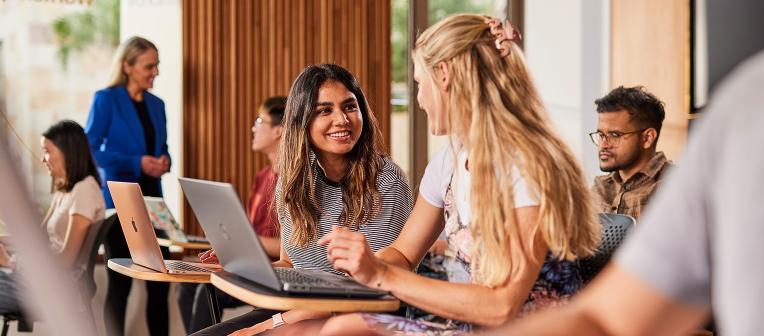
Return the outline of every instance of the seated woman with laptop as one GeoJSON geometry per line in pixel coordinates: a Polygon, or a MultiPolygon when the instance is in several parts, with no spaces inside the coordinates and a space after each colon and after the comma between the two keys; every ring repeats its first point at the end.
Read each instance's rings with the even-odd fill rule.
{"type": "Polygon", "coordinates": [[[598,244],[599,228],[584,177],[571,152],[554,132],[524,62],[521,50],[514,42],[520,37],[512,26],[484,16],[463,14],[450,17],[432,26],[419,36],[413,56],[415,66],[414,77],[419,84],[418,102],[427,113],[431,133],[450,136],[454,140],[429,163],[420,186],[420,197],[399,238],[388,248],[379,253],[371,253],[364,239],[353,232],[338,228],[318,242],[326,245],[334,267],[367,286],[386,290],[408,304],[429,312],[433,315],[411,319],[391,315],[359,313],[342,315],[321,321],[313,321],[274,330],[273,334],[296,335],[329,335],[424,334],[461,335],[483,326],[495,326],[534,310],[562,304],[579,288],[581,281],[574,259],[591,254],[598,244]],[[411,272],[444,228],[448,243],[446,264],[448,281],[426,278],[411,272]]]}
{"type": "MultiPolygon", "coordinates": [[[[55,124],[43,133],[41,140],[43,156],[42,161],[53,180],[52,184],[53,196],[51,205],[43,221],[42,226],[48,234],[51,250],[59,256],[62,262],[74,269],[76,274],[82,274],[84,265],[77,265],[77,259],[91,225],[104,220],[105,203],[101,192],[99,175],[83,128],[74,121],[65,120],[55,124]]],[[[19,312],[20,308],[17,296],[17,286],[14,272],[15,264],[2,244],[0,244],[0,267],[6,268],[0,274],[0,313],[19,312]]]]}
{"type": "MultiPolygon", "coordinates": [[[[275,203],[281,230],[281,258],[272,264],[276,267],[289,267],[320,270],[340,274],[327,259],[326,247],[317,244],[318,239],[332,231],[333,226],[340,226],[364,236],[373,251],[378,251],[389,245],[395,240],[411,210],[413,202],[409,185],[403,171],[387,156],[382,147],[382,135],[377,121],[356,78],[347,70],[333,63],[309,66],[297,77],[291,88],[284,117],[280,159],[278,165],[279,177],[276,188],[275,203]]],[[[196,335],[212,335],[227,334],[246,327],[269,329],[273,325],[326,316],[320,313],[301,311],[278,312],[263,310],[254,311],[200,331],[196,335]]],[[[214,251],[208,251],[199,256],[203,262],[218,262],[214,251]]]]}

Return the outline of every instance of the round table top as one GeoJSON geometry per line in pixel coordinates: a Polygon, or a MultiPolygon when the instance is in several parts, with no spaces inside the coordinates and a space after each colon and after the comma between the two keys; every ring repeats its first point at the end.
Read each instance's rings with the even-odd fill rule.
{"type": "MultiPolygon", "coordinates": [[[[134,264],[130,258],[114,258],[108,260],[107,264],[108,268],[126,276],[136,279],[150,281],[174,282],[183,283],[210,283],[210,274],[205,274],[201,275],[197,274],[175,274],[163,273],[138,265],[134,264]]],[[[190,264],[198,264],[200,263],[188,262],[190,264]]]]}
{"type": "Polygon", "coordinates": [[[295,296],[275,291],[256,284],[229,272],[222,271],[211,274],[211,283],[220,290],[244,302],[257,307],[276,310],[283,310],[298,309],[329,312],[386,312],[399,310],[400,302],[397,298],[390,296],[385,296],[381,298],[352,298],[330,297],[315,297],[295,296]]]}

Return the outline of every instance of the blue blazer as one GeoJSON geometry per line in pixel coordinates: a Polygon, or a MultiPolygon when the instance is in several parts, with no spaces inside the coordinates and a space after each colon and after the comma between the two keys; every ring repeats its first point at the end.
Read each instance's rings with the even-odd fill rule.
{"type": "MultiPolygon", "coordinates": [[[[96,91],[88,118],[85,131],[102,178],[102,188],[107,208],[114,208],[113,201],[105,181],[137,182],[141,173],[141,156],[146,155],[158,156],[165,155],[170,158],[168,151],[166,121],[164,102],[156,96],[146,91],[143,95],[155,133],[155,148],[147,148],[142,125],[133,102],[124,86],[117,86],[96,91]]],[[[159,187],[161,192],[161,182],[159,187]]]]}

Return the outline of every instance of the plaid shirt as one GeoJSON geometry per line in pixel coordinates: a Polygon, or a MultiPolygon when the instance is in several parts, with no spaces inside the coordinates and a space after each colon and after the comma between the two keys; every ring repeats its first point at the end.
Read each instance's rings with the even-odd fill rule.
{"type": "Polygon", "coordinates": [[[609,213],[626,214],[638,219],[641,213],[648,203],[649,199],[657,187],[661,182],[666,172],[674,164],[667,160],[665,156],[662,152],[657,152],[643,169],[635,174],[626,181],[622,181],[620,175],[617,171],[603,176],[596,177],[592,191],[600,197],[598,203],[600,212],[609,213]]]}

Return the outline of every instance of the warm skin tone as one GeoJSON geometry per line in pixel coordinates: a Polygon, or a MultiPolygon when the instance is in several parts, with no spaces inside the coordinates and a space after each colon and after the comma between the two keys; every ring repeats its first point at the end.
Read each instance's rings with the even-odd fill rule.
{"type": "MultiPolygon", "coordinates": [[[[123,71],[126,75],[128,79],[126,88],[131,99],[139,102],[143,102],[143,93],[147,90],[153,88],[153,83],[155,78],[159,73],[158,67],[159,63],[158,54],[156,50],[151,49],[139,55],[133,65],[128,64],[127,62],[123,63],[123,71]]],[[[168,172],[170,163],[168,158],[164,155],[160,157],[156,157],[149,155],[144,155],[141,159],[141,169],[144,174],[157,178],[168,172]]]]}
{"type": "MultiPolygon", "coordinates": [[[[274,172],[278,173],[276,170],[278,161],[279,145],[284,126],[278,125],[274,125],[272,118],[267,111],[260,110],[255,123],[251,128],[253,136],[251,148],[255,152],[260,152],[266,155],[274,172]]],[[[260,241],[267,255],[271,258],[279,258],[281,252],[280,239],[276,237],[269,237],[258,235],[260,241]]],[[[215,263],[219,263],[213,249],[199,254],[200,259],[204,262],[215,263]]]]}
{"type": "Polygon", "coordinates": [[[565,307],[543,311],[522,319],[511,325],[486,333],[487,335],[614,335],[688,335],[708,318],[709,311],[707,307],[692,306],[669,298],[639,279],[631,273],[617,264],[613,264],[605,269],[595,280],[565,307]]]}
{"type": "Polygon", "coordinates": [[[355,95],[351,92],[341,83],[334,81],[326,81],[319,89],[314,115],[309,127],[309,141],[316,154],[320,165],[329,180],[336,182],[341,181],[347,173],[348,163],[346,154],[352,150],[360,137],[363,126],[363,119],[355,95]]]}
{"type": "MultiPolygon", "coordinates": [[[[497,326],[512,319],[521,308],[540,270],[548,248],[540,236],[532,234],[537,221],[538,206],[516,208],[513,214],[523,232],[518,232],[520,241],[533,242],[534,249],[523,254],[519,252],[512,256],[513,262],[523,271],[514,273],[505,283],[492,288],[475,283],[452,283],[421,276],[411,271],[433,244],[444,228],[443,209],[432,206],[420,196],[400,235],[392,245],[382,250],[376,255],[372,254],[365,237],[361,234],[338,228],[318,241],[328,246],[329,258],[336,269],[346,272],[355,280],[368,286],[390,291],[396,297],[412,305],[443,317],[455,319],[483,326],[497,326]]],[[[415,80],[420,84],[418,101],[427,114],[431,132],[437,134],[441,132],[442,120],[445,116],[444,103],[449,94],[450,74],[447,64],[441,62],[435,70],[435,80],[431,81],[424,76],[429,76],[415,63],[415,80]],[[434,90],[438,90],[441,99],[435,99],[434,90]]],[[[306,334],[337,335],[375,335],[358,314],[346,314],[329,319],[324,323],[306,323],[288,331],[306,334]]]]}
{"type": "Polygon", "coordinates": [[[617,140],[603,140],[598,147],[601,170],[607,172],[617,171],[623,182],[627,180],[645,167],[656,152],[657,132],[654,128],[648,128],[636,133],[623,134],[636,131],[644,128],[631,122],[627,111],[620,110],[613,112],[598,113],[598,124],[597,131],[610,136],[620,134],[617,140]]]}
{"type": "MultiPolygon", "coordinates": [[[[357,97],[340,82],[332,81],[327,81],[320,86],[317,97],[317,103],[313,112],[313,118],[308,126],[309,142],[317,157],[318,162],[329,180],[336,182],[341,181],[347,173],[348,165],[347,153],[351,151],[357,143],[363,128],[363,118],[357,102],[357,97]]],[[[293,310],[282,314],[284,321],[289,324],[306,319],[313,319],[327,316],[327,314],[307,311],[293,310]]],[[[242,329],[231,335],[252,335],[270,329],[273,321],[268,320],[251,327],[242,329]]],[[[292,267],[292,261],[281,244],[280,260],[273,263],[273,267],[292,267]]],[[[202,261],[213,260],[210,255],[203,256],[202,261]]],[[[285,240],[289,237],[280,237],[285,240]]]]}
{"type": "MultiPolygon", "coordinates": [[[[62,248],[58,251],[53,251],[68,265],[72,265],[76,262],[77,255],[87,233],[88,228],[92,224],[91,220],[78,214],[70,215],[67,230],[62,248]]],[[[47,169],[51,177],[56,181],[64,181],[66,178],[64,155],[57,146],[47,139],[42,136],[41,144],[43,155],[42,162],[47,169]]],[[[7,267],[11,266],[9,257],[2,245],[0,245],[0,266],[7,267]]],[[[53,207],[51,207],[46,215],[46,222],[52,213],[53,207]]],[[[61,182],[54,182],[55,185],[61,182]]]]}
{"type": "MultiPolygon", "coordinates": [[[[276,169],[278,161],[279,145],[283,128],[281,125],[274,125],[271,116],[265,111],[260,111],[258,119],[251,129],[253,134],[252,147],[253,151],[265,154],[274,170],[277,173],[276,169]]],[[[260,241],[268,256],[272,258],[278,258],[280,254],[280,239],[276,237],[259,236],[260,241]]]]}

